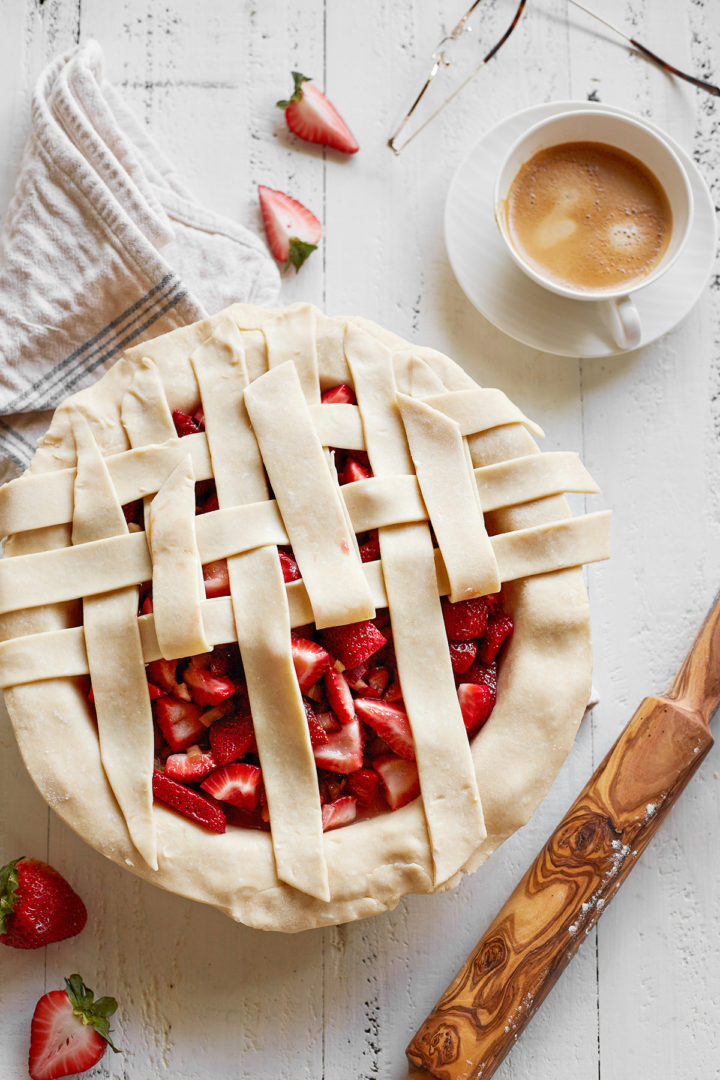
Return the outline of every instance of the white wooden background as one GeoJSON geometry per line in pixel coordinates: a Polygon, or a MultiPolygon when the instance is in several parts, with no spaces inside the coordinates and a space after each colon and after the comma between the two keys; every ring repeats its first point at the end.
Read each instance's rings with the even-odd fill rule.
{"type": "MultiPolygon", "coordinates": [[[[308,298],[332,313],[357,312],[449,353],[485,384],[500,386],[549,432],[546,448],[578,448],[614,511],[614,560],[589,572],[596,652],[596,682],[601,699],[548,798],[528,826],[453,894],[410,898],[391,913],[365,922],[286,938],[236,926],[220,914],[145,885],[89,849],[48,812],[24,771],[5,715],[1,716],[0,857],[25,853],[47,858],[68,874],[88,903],[90,922],[81,937],[34,954],[3,950],[0,959],[0,1080],[22,1080],[32,1007],[43,991],[77,969],[99,993],[114,993],[121,1002],[116,1027],[122,1057],[107,1056],[95,1074],[119,1080],[371,1080],[404,1078],[404,1046],[643,695],[667,685],[720,581],[720,272],[684,324],[654,346],[619,359],[583,363],[536,353],[497,333],[464,299],[450,272],[442,240],[443,201],[452,173],[472,143],[501,117],[540,101],[588,97],[634,110],[666,127],[693,155],[720,201],[720,103],[664,76],[565,8],[565,0],[531,0],[517,34],[431,134],[396,161],[384,143],[423,73],[441,29],[458,18],[464,0],[294,0],[172,0],[0,0],[0,214],[7,206],[27,128],[31,88],[46,60],[81,38],[95,36],[105,49],[109,74],[201,199],[258,229],[257,182],[288,190],[319,213],[326,233],[322,249],[284,288],[284,299],[308,298]],[[363,149],[354,160],[340,161],[288,138],[274,101],[289,92],[291,68],[315,77],[345,114],[363,149]]],[[[497,1074],[500,1080],[665,1080],[720,1078],[720,751],[709,758],[581,952],[497,1074]]],[[[679,65],[720,80],[720,3],[708,0],[595,0],[597,8],[679,65]]]]}

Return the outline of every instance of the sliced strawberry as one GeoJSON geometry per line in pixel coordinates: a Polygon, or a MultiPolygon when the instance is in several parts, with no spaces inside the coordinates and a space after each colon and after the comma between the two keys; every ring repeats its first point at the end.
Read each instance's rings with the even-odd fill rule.
{"type": "Polygon", "coordinates": [[[284,582],[288,583],[300,579],[301,575],[299,568],[296,561],[293,556],[280,549],[278,552],[282,570],[284,582]]]}
{"type": "MultiPolygon", "coordinates": [[[[146,674],[149,682],[158,687],[166,693],[177,695],[179,685],[176,678],[177,660],[168,661],[163,659],[150,662],[146,667],[146,674]]],[[[184,696],[189,700],[189,693],[184,696]]]]}
{"type": "Polygon", "coordinates": [[[153,795],[159,800],[189,819],[213,832],[224,833],[226,828],[226,819],[221,807],[200,793],[164,775],[159,770],[154,770],[152,783],[153,795]]]}
{"type": "Polygon", "coordinates": [[[43,995],[38,1001],[32,1018],[28,1067],[31,1080],[52,1080],[88,1070],[101,1059],[108,1045],[118,1053],[111,1040],[108,1017],[117,1010],[117,1002],[112,998],[104,997],[94,1001],[94,993],[85,986],[80,976],[76,974],[65,980],[66,989],[52,991],[43,995]]]}
{"type": "Polygon", "coordinates": [[[204,409],[201,403],[193,414],[193,418],[197,424],[201,431],[205,431],[205,422],[204,409]]]}
{"type": "Polygon", "coordinates": [[[275,259],[287,266],[291,263],[298,270],[318,245],[322,232],[321,224],[314,214],[298,201],[286,194],[263,185],[258,185],[258,192],[263,219],[269,246],[272,254],[275,259]]]}
{"type": "Polygon", "coordinates": [[[258,808],[260,791],[262,786],[262,773],[260,767],[246,763],[225,764],[201,783],[201,788],[220,801],[227,802],[244,810],[252,812],[258,808]]]}
{"type": "Polygon", "coordinates": [[[189,746],[200,742],[205,733],[205,727],[201,720],[202,709],[194,703],[180,701],[169,695],[156,700],[154,706],[156,719],[165,740],[172,751],[179,752],[186,750],[189,746]]]}
{"type": "Polygon", "coordinates": [[[123,506],[122,509],[126,521],[128,525],[137,525],[142,528],[143,520],[143,504],[142,500],[136,500],[123,506]]]}
{"type": "Polygon", "coordinates": [[[237,689],[244,688],[241,658],[237,644],[217,645],[208,656],[208,670],[214,675],[231,677],[235,681],[237,689]]]}
{"type": "Polygon", "coordinates": [[[191,697],[196,704],[214,706],[218,705],[234,694],[235,690],[235,685],[232,680],[224,676],[216,676],[202,666],[196,666],[194,659],[185,670],[183,680],[190,689],[191,697]]]}
{"type": "Polygon", "coordinates": [[[192,753],[194,747],[184,753],[172,754],[165,759],[164,775],[179,782],[186,783],[194,783],[198,782],[215,770],[219,765],[211,751],[192,753]]]}
{"type": "Polygon", "coordinates": [[[380,552],[378,534],[377,529],[371,530],[367,533],[367,538],[359,547],[360,556],[363,563],[375,561],[380,558],[380,552]]]}
{"type": "Polygon", "coordinates": [[[277,105],[284,110],[286,122],[290,130],[302,139],[314,143],[328,146],[348,154],[355,154],[360,147],[347,125],[325,95],[305,76],[297,72],[293,72],[294,92],[291,99],[278,101],[277,105]]]}
{"type": "Polygon", "coordinates": [[[340,484],[343,485],[370,478],[373,474],[371,469],[354,460],[353,458],[348,458],[342,472],[338,478],[340,484]]]}
{"type": "Polygon", "coordinates": [[[495,695],[497,688],[497,666],[494,662],[488,665],[482,663],[477,658],[468,670],[462,674],[462,678],[458,679],[458,683],[474,683],[488,685],[495,695]]]}
{"type": "Polygon", "coordinates": [[[418,772],[415,763],[401,758],[393,754],[388,754],[375,757],[373,761],[373,767],[378,773],[382,782],[386,798],[391,810],[395,810],[407,804],[420,794],[420,788],[418,772]]]}
{"type": "Polygon", "coordinates": [[[209,732],[210,745],[214,759],[218,765],[224,765],[237,760],[249,753],[253,753],[257,750],[252,719],[248,716],[229,716],[219,720],[210,727],[209,732]]]}
{"type": "Polygon", "coordinates": [[[316,712],[315,717],[318,723],[322,728],[325,733],[337,732],[341,727],[336,716],[332,711],[316,712]]]}
{"type": "Polygon", "coordinates": [[[196,514],[203,514],[215,511],[219,509],[219,501],[216,492],[212,492],[200,500],[196,500],[196,514]]]}
{"type": "Polygon", "coordinates": [[[478,650],[477,641],[449,641],[449,647],[452,669],[457,674],[461,674],[469,668],[475,659],[478,650]]]}
{"type": "Polygon", "coordinates": [[[148,691],[151,702],[152,701],[164,696],[164,691],[158,687],[151,683],[148,683],[148,691]]]}
{"type": "Polygon", "coordinates": [[[363,735],[361,722],[357,719],[352,722],[341,726],[338,731],[327,735],[327,741],[324,745],[316,747],[313,751],[316,765],[329,771],[342,774],[354,772],[361,768],[363,763],[363,735]]]}
{"type": "Polygon", "coordinates": [[[310,736],[310,741],[313,748],[327,743],[328,739],[325,729],[315,714],[312,708],[307,700],[303,700],[310,736]]]}
{"type": "Polygon", "coordinates": [[[172,410],[172,417],[178,436],[181,437],[199,432],[200,428],[194,417],[180,410],[172,410]]]}
{"type": "Polygon", "coordinates": [[[293,635],[291,643],[292,658],[301,692],[306,693],[325,673],[332,666],[332,659],[328,652],[321,645],[314,641],[293,635]]]}
{"type": "Polygon", "coordinates": [[[442,601],[442,610],[447,634],[449,641],[466,641],[480,637],[485,633],[488,623],[488,607],[484,596],[452,603],[445,597],[442,601]]]}
{"type": "Polygon", "coordinates": [[[357,715],[377,733],[397,755],[409,761],[415,761],[414,743],[407,715],[403,708],[382,701],[359,697],[355,702],[357,715]]]}
{"type": "Polygon", "coordinates": [[[336,800],[322,805],[322,826],[325,831],[346,825],[356,819],[356,799],[350,796],[344,796],[336,800]]]}
{"type": "Polygon", "coordinates": [[[473,683],[462,683],[458,688],[458,697],[463,719],[469,738],[472,738],[485,723],[491,714],[495,701],[495,694],[488,685],[473,683]]]}
{"type": "Polygon", "coordinates": [[[229,596],[230,592],[229,577],[226,560],[222,559],[203,565],[203,578],[205,586],[205,593],[207,598],[212,598],[220,596],[229,596]]]}
{"type": "Polygon", "coordinates": [[[354,700],[349,686],[344,676],[331,668],[324,676],[324,685],[328,703],[341,724],[351,723],[355,718],[354,700]]]}
{"type": "Polygon", "coordinates": [[[361,806],[368,806],[373,803],[380,780],[379,774],[373,769],[361,769],[347,776],[347,788],[361,806]]]}
{"type": "Polygon", "coordinates": [[[386,691],[383,696],[383,700],[389,703],[397,703],[403,701],[402,689],[396,675],[395,678],[386,691]]]}
{"type": "Polygon", "coordinates": [[[339,384],[322,393],[321,398],[321,403],[334,404],[347,404],[356,405],[356,398],[354,392],[347,384],[339,384]]]}
{"type": "Polygon", "coordinates": [[[387,640],[372,622],[368,620],[320,631],[321,640],[328,650],[347,668],[354,668],[359,664],[365,661],[385,644],[387,640]]]}
{"type": "Polygon", "coordinates": [[[480,643],[478,653],[479,658],[482,662],[487,664],[494,661],[503,645],[512,635],[514,628],[513,622],[507,615],[501,614],[491,616],[484,640],[480,643]]]}
{"type": "Polygon", "coordinates": [[[140,614],[145,615],[153,613],[154,609],[153,599],[151,595],[147,595],[142,601],[140,605],[140,614]]]}

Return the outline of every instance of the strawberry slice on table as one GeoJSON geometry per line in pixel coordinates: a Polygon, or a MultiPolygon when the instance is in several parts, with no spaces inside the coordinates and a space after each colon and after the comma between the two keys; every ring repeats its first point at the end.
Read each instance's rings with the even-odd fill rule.
{"type": "Polygon", "coordinates": [[[285,193],[259,184],[258,192],[262,215],[269,246],[273,257],[286,267],[291,263],[298,270],[317,247],[322,234],[322,227],[319,221],[311,211],[301,203],[285,193]]]}
{"type": "Polygon", "coordinates": [[[46,863],[30,858],[20,858],[12,861],[0,869],[0,943],[20,949],[35,949],[76,935],[84,928],[87,918],[85,904],[59,872],[46,863]]]}
{"type": "Polygon", "coordinates": [[[153,771],[152,788],[154,797],[197,824],[215,833],[224,833],[226,829],[226,818],[222,808],[199,792],[180,783],[165,775],[157,769],[153,771]]]}
{"type": "Polygon", "coordinates": [[[202,710],[199,705],[189,702],[180,701],[170,695],[155,700],[154,705],[155,716],[165,741],[173,752],[180,752],[201,741],[205,732],[205,726],[201,720],[202,710]]]}
{"type": "Polygon", "coordinates": [[[387,640],[377,628],[372,621],[368,620],[331,628],[320,631],[320,636],[324,646],[347,668],[353,669],[366,660],[386,644],[387,640]]]}
{"type": "Polygon", "coordinates": [[[504,614],[496,614],[491,617],[484,640],[479,645],[478,655],[481,661],[487,664],[494,661],[503,645],[512,635],[514,628],[512,620],[504,614]]]}
{"type": "Polygon", "coordinates": [[[227,764],[257,750],[253,725],[251,717],[247,715],[238,716],[232,715],[216,721],[209,729],[209,735],[211,750],[217,765],[227,764]]]}
{"type": "Polygon", "coordinates": [[[479,597],[453,603],[446,598],[442,598],[442,610],[447,636],[450,641],[466,641],[480,637],[485,633],[488,625],[488,606],[484,597],[479,597]]]}
{"type": "Polygon", "coordinates": [[[354,392],[347,384],[339,384],[322,393],[321,398],[321,403],[328,404],[349,404],[353,405],[357,404],[354,392]]]}
{"type": "Polygon", "coordinates": [[[214,798],[250,812],[254,811],[258,808],[262,786],[262,772],[259,766],[243,762],[224,765],[205,779],[200,786],[214,798]]]}
{"type": "Polygon", "coordinates": [[[363,735],[362,726],[358,718],[352,722],[341,726],[334,732],[326,732],[327,738],[326,743],[313,749],[314,758],[317,767],[336,773],[345,774],[355,772],[363,766],[363,735]]]}
{"type": "Polygon", "coordinates": [[[414,744],[411,729],[406,712],[402,707],[379,700],[358,697],[355,701],[356,711],[361,720],[371,727],[398,756],[409,761],[415,761],[414,744]]]}
{"type": "Polygon", "coordinates": [[[347,154],[355,154],[360,147],[347,125],[330,101],[312,82],[309,78],[297,72],[292,72],[294,83],[294,93],[290,99],[277,102],[278,107],[283,109],[287,125],[292,132],[304,140],[331,147],[347,154]]]}
{"type": "Polygon", "coordinates": [[[344,796],[331,802],[322,805],[322,827],[324,832],[345,825],[355,820],[357,812],[356,805],[356,799],[351,796],[344,796]]]}
{"type": "Polygon", "coordinates": [[[225,676],[214,675],[207,669],[191,661],[185,670],[183,680],[189,688],[192,699],[196,704],[214,706],[218,705],[233,695],[235,691],[235,685],[232,680],[225,676]]]}
{"type": "Polygon", "coordinates": [[[230,592],[229,577],[226,559],[221,559],[203,565],[202,569],[205,588],[205,594],[208,599],[223,596],[229,596],[230,592]]]}
{"type": "Polygon", "coordinates": [[[28,1066],[31,1080],[50,1080],[87,1071],[101,1059],[108,1045],[115,1053],[119,1052],[110,1038],[109,1017],[117,1010],[117,1002],[111,997],[102,997],[95,1002],[93,992],[87,988],[79,975],[75,974],[65,980],[66,989],[52,991],[42,996],[36,1004],[32,1020],[28,1066]]]}
{"type": "Polygon", "coordinates": [[[456,674],[460,674],[466,671],[472,664],[477,654],[478,648],[477,641],[449,641],[449,649],[452,668],[456,674]]]}
{"type": "Polygon", "coordinates": [[[305,694],[325,673],[332,665],[332,658],[323,646],[312,640],[299,637],[293,634],[291,642],[292,658],[301,692],[305,694]]]}
{"type": "Polygon", "coordinates": [[[347,788],[361,806],[368,806],[373,803],[380,780],[379,774],[373,769],[367,769],[363,768],[347,776],[347,788]]]}
{"type": "Polygon", "coordinates": [[[165,776],[183,783],[195,783],[205,778],[218,767],[218,763],[211,751],[202,751],[197,747],[192,747],[184,753],[172,754],[166,758],[164,765],[165,776]]]}
{"type": "Polygon", "coordinates": [[[488,686],[481,683],[462,683],[458,688],[458,697],[463,719],[469,739],[476,734],[489,718],[495,703],[495,692],[488,686]]]}
{"type": "Polygon", "coordinates": [[[420,787],[417,767],[414,762],[405,760],[393,754],[385,754],[374,757],[373,766],[380,777],[388,804],[391,810],[396,810],[410,802],[420,794],[420,787]]]}
{"type": "Polygon", "coordinates": [[[353,696],[344,675],[331,668],[324,676],[325,691],[328,703],[333,712],[341,724],[351,723],[356,717],[353,696]]]}

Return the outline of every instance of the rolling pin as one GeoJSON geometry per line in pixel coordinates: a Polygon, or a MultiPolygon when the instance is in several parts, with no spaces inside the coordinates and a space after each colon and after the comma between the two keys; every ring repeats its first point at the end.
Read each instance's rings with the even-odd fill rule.
{"type": "Polygon", "coordinates": [[[712,745],[709,722],[720,701],[720,600],[718,596],[667,694],[645,698],[618,739],[552,835],[407,1048],[410,1080],[489,1080],[596,923],[712,745]]]}

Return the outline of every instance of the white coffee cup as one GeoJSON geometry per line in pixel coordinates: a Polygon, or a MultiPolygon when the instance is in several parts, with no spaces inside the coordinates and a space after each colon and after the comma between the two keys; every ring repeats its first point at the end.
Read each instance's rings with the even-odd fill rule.
{"type": "Polygon", "coordinates": [[[602,304],[610,330],[618,347],[623,350],[635,348],[643,338],[640,316],[630,295],[655,281],[668,270],[680,253],[691,227],[693,212],[693,197],[689,181],[682,163],[667,142],[639,119],[630,119],[599,108],[559,114],[538,123],[527,131],[510,147],[499,170],[494,193],[495,218],[510,255],[519,267],[536,283],[566,298],[602,304]],[[508,227],[506,208],[509,190],[520,168],[538,152],[551,147],[571,142],[587,142],[604,144],[628,154],[642,162],[664,189],[672,214],[671,234],[665,251],[660,261],[651,271],[628,288],[627,284],[610,289],[577,289],[557,282],[528,263],[514,245],[508,227]]]}

